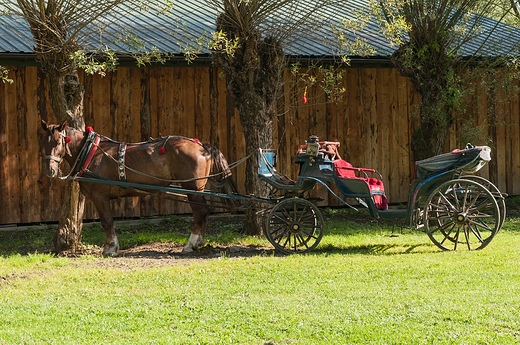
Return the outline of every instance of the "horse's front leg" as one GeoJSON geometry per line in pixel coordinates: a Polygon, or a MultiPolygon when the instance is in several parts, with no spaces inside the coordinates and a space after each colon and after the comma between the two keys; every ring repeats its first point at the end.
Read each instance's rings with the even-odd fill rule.
{"type": "Polygon", "coordinates": [[[198,195],[193,195],[189,194],[188,198],[190,202],[195,202],[190,204],[193,213],[194,225],[193,229],[187,244],[183,249],[182,254],[190,253],[197,249],[205,244],[205,240],[204,237],[207,225],[209,213],[209,208],[206,204],[205,197],[198,195]]]}
{"type": "Polygon", "coordinates": [[[115,231],[113,219],[111,212],[109,199],[104,200],[93,200],[95,206],[97,211],[100,218],[100,221],[105,233],[105,242],[102,254],[104,256],[112,256],[114,257],[118,255],[119,245],[117,237],[115,231]]]}

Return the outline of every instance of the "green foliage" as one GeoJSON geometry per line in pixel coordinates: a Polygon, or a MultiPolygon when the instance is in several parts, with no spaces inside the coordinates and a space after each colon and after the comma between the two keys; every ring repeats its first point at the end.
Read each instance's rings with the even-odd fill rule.
{"type": "Polygon", "coordinates": [[[220,31],[212,33],[212,40],[208,42],[208,47],[209,45],[211,51],[217,53],[224,53],[231,57],[233,57],[236,51],[239,47],[239,38],[237,37],[230,39],[227,36],[223,31],[220,31]]]}
{"type": "Polygon", "coordinates": [[[78,67],[84,69],[86,73],[91,75],[98,74],[105,77],[107,71],[115,71],[118,64],[118,60],[115,53],[107,47],[103,50],[102,55],[104,58],[102,62],[92,54],[87,55],[86,51],[82,50],[78,50],[71,54],[70,58],[75,61],[78,67]]]}
{"type": "Polygon", "coordinates": [[[2,66],[0,66],[0,80],[4,83],[13,83],[13,80],[8,77],[9,70],[2,66]]]}
{"type": "Polygon", "coordinates": [[[180,51],[184,54],[186,61],[189,63],[193,62],[202,51],[208,50],[215,54],[222,54],[231,58],[233,58],[236,51],[239,47],[239,38],[237,37],[230,39],[228,37],[223,31],[217,31],[210,34],[205,32],[200,36],[190,40],[188,37],[187,43],[180,47],[180,51]]]}
{"type": "Polygon", "coordinates": [[[298,62],[291,64],[290,71],[293,78],[293,82],[296,86],[300,82],[302,82],[306,90],[313,87],[317,86],[327,94],[329,101],[334,102],[340,101],[343,95],[346,91],[346,88],[340,85],[343,75],[343,71],[340,70],[340,67],[336,67],[332,65],[326,66],[319,65],[318,63],[312,63],[308,68],[303,68],[300,62],[298,62]]]}
{"type": "Polygon", "coordinates": [[[377,52],[368,42],[367,38],[362,38],[359,34],[365,29],[371,18],[372,12],[366,9],[360,9],[354,12],[355,19],[342,18],[341,24],[332,24],[332,27],[336,41],[336,45],[342,58],[343,62],[349,64],[349,55],[366,56],[375,55],[377,52]]]}

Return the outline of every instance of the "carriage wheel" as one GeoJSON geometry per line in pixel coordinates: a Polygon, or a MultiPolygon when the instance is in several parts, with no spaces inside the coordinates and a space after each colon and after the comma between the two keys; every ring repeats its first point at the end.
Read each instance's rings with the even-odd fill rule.
{"type": "Polygon", "coordinates": [[[272,208],[267,218],[265,230],[267,239],[278,250],[285,254],[302,253],[308,252],[314,249],[319,243],[323,235],[323,219],[320,211],[315,205],[306,199],[294,198],[290,198],[282,201],[272,208]]]}
{"type": "Polygon", "coordinates": [[[474,181],[463,179],[448,181],[439,186],[428,198],[423,216],[423,222],[425,226],[426,232],[433,243],[443,250],[456,250],[461,246],[471,250],[483,249],[492,239],[500,228],[501,217],[498,205],[492,193],[482,185],[474,181]]]}
{"type": "Polygon", "coordinates": [[[495,198],[500,212],[500,221],[499,230],[501,229],[505,221],[506,213],[506,208],[505,199],[499,189],[492,183],[488,180],[479,176],[470,175],[461,177],[464,179],[475,181],[483,186],[491,192],[495,198]]]}

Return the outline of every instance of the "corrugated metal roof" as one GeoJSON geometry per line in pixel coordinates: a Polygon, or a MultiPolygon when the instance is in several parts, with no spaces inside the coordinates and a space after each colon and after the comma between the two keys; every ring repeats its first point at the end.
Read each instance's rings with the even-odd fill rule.
{"type": "MultiPolygon", "coordinates": [[[[177,52],[195,39],[215,31],[215,24],[218,12],[204,1],[198,0],[173,0],[173,9],[166,13],[160,11],[165,7],[166,0],[158,0],[146,11],[137,11],[128,4],[124,4],[118,7],[115,12],[101,20],[95,25],[109,25],[102,35],[98,32],[90,36],[88,42],[89,48],[95,48],[106,44],[114,50],[122,52],[138,52],[140,49],[130,48],[121,42],[114,41],[124,32],[138,36],[145,44],[145,50],[155,46],[161,52],[177,52]]],[[[331,43],[334,37],[333,30],[329,23],[340,23],[343,18],[355,19],[354,10],[368,7],[369,0],[350,0],[323,8],[317,18],[323,22],[317,28],[301,33],[301,37],[285,46],[287,54],[302,56],[330,56],[338,53],[331,43]]],[[[24,21],[3,15],[0,19],[0,54],[11,53],[32,53],[32,37],[24,21]]],[[[511,42],[520,42],[520,31],[516,28],[500,23],[486,45],[486,54],[497,56],[510,53],[511,42]]],[[[384,57],[389,55],[395,50],[383,36],[375,20],[370,22],[362,32],[357,32],[358,36],[364,38],[376,51],[376,56],[384,57]]],[[[473,41],[465,45],[463,55],[469,55],[481,46],[491,29],[496,25],[496,21],[489,19],[482,23],[483,32],[473,41]]],[[[210,52],[202,51],[203,55],[210,52]]]]}

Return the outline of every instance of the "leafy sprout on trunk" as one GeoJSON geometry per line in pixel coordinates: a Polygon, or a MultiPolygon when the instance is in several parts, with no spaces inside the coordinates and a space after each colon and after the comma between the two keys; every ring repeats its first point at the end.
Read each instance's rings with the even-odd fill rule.
{"type": "Polygon", "coordinates": [[[8,77],[9,70],[2,66],[0,66],[0,80],[4,83],[13,83],[13,80],[8,77]]]}

